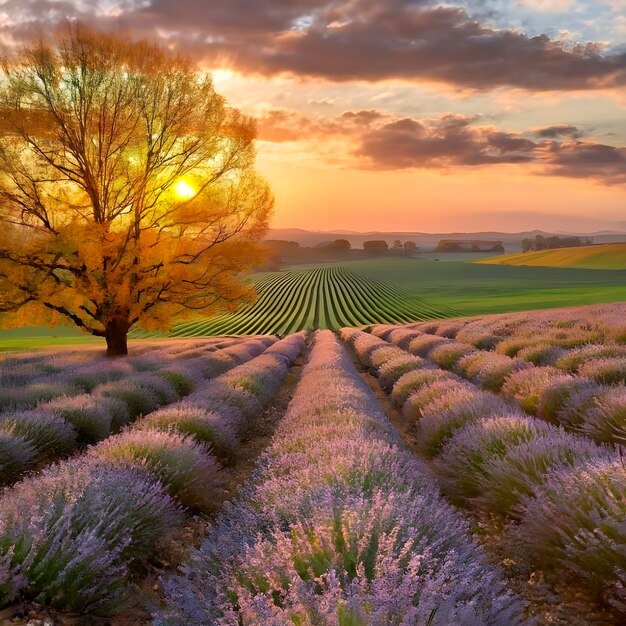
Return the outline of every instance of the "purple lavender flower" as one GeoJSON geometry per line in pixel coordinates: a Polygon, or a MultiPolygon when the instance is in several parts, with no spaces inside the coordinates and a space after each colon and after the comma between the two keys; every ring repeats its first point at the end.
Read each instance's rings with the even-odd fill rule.
{"type": "Polygon", "coordinates": [[[142,471],[99,464],[82,458],[50,468],[40,475],[27,479],[2,495],[0,502],[0,605],[12,601],[24,593],[39,603],[67,611],[109,614],[127,605],[129,586],[129,568],[146,557],[181,524],[180,512],[158,483],[152,480],[142,471]]]}
{"type": "Polygon", "coordinates": [[[543,484],[535,489],[533,496],[524,499],[519,527],[511,529],[511,540],[521,542],[527,553],[538,566],[547,569],[565,569],[584,578],[592,590],[604,591],[617,609],[626,610],[626,577],[624,573],[624,560],[626,556],[626,528],[624,522],[626,515],[626,471],[621,453],[570,467],[562,468],[549,474],[543,484]]]}
{"type": "MultiPolygon", "coordinates": [[[[405,450],[399,436],[331,332],[317,332],[315,343],[288,410],[271,443],[238,499],[217,519],[201,549],[195,553],[181,575],[165,581],[168,606],[156,616],[156,624],[208,623],[281,624],[291,621],[310,622],[422,623],[431,620],[433,624],[522,623],[522,604],[504,588],[499,571],[489,565],[469,536],[467,524],[439,495],[419,462],[405,450]]],[[[341,333],[349,342],[355,333],[341,333]]]]}

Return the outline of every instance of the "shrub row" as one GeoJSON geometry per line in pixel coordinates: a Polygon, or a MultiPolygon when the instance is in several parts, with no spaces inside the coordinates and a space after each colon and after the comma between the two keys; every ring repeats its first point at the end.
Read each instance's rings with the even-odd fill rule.
{"type": "Polygon", "coordinates": [[[623,319],[623,309],[618,305],[612,305],[610,310],[606,307],[586,307],[548,312],[533,312],[532,317],[525,314],[513,314],[463,320],[452,322],[458,329],[452,336],[449,332],[449,323],[413,324],[404,328],[405,332],[419,331],[442,337],[454,337],[459,341],[480,349],[494,349],[497,353],[526,360],[536,365],[552,365],[570,372],[577,372],[581,366],[587,366],[590,375],[599,382],[611,384],[618,382],[626,382],[626,348],[623,344],[626,336],[623,319]],[[610,363],[591,365],[591,361],[609,359],[610,363]]]}
{"type": "Polygon", "coordinates": [[[144,430],[172,431],[191,436],[208,446],[223,461],[231,461],[239,443],[239,438],[250,418],[259,412],[262,406],[268,403],[286,375],[290,367],[305,348],[305,332],[300,332],[289,336],[268,347],[263,354],[217,378],[199,385],[194,392],[184,400],[148,414],[137,423],[137,428],[144,430]]]}
{"type": "MultiPolygon", "coordinates": [[[[546,422],[532,419],[509,406],[494,394],[466,387],[467,383],[446,371],[435,377],[425,368],[398,377],[390,396],[397,401],[406,396],[407,385],[414,390],[403,405],[412,400],[413,417],[417,419],[418,439],[424,453],[435,458],[434,471],[444,492],[455,502],[490,515],[499,515],[510,521],[507,529],[511,545],[522,546],[522,551],[535,565],[558,572],[561,567],[571,575],[582,576],[591,588],[604,594],[609,602],[621,610],[626,610],[626,603],[623,547],[626,543],[626,475],[621,450],[605,445],[597,445],[585,437],[571,433],[546,422]]],[[[577,380],[555,370],[563,389],[577,380]]],[[[541,367],[514,373],[505,385],[515,376],[519,378],[540,373],[541,367]]],[[[574,403],[581,404],[576,393],[572,397],[574,403]]]]}
{"type": "MultiPolygon", "coordinates": [[[[113,360],[102,357],[99,352],[92,350],[78,350],[52,355],[41,355],[14,357],[0,360],[0,411],[29,409],[40,403],[59,397],[91,392],[96,386],[128,377],[138,372],[152,372],[182,361],[188,361],[195,357],[203,357],[198,362],[208,368],[213,360],[211,353],[222,347],[231,348],[240,343],[242,339],[230,339],[226,341],[209,340],[185,342],[150,344],[134,348],[131,355],[123,359],[113,360]]],[[[261,345],[274,338],[258,338],[261,345]]],[[[222,363],[218,357],[217,364],[222,363]]]]}
{"type": "Polygon", "coordinates": [[[530,315],[526,312],[481,316],[459,320],[438,321],[413,324],[409,327],[425,332],[458,339],[460,341],[471,342],[483,336],[499,338],[498,347],[504,343],[514,350],[513,343],[530,346],[538,341],[546,341],[557,347],[569,348],[596,343],[624,343],[626,336],[624,320],[624,305],[620,303],[568,308],[562,308],[557,310],[535,311],[530,315]]]}
{"type": "MultiPolygon", "coordinates": [[[[135,426],[90,448],[84,455],[50,467],[40,474],[25,480],[5,492],[0,499],[0,606],[19,599],[28,599],[67,611],[110,615],[131,603],[131,583],[139,565],[154,555],[162,543],[182,528],[185,510],[204,511],[214,508],[220,486],[219,465],[200,437],[167,429],[143,429],[142,419],[135,426]]],[[[275,343],[269,356],[262,355],[224,376],[225,382],[246,379],[246,374],[280,361],[284,367],[304,341],[301,336],[275,343]]],[[[259,391],[262,402],[272,395],[266,388],[259,391]]]]}
{"type": "Polygon", "coordinates": [[[63,396],[41,404],[31,411],[8,411],[0,415],[0,485],[10,483],[27,471],[68,455],[79,446],[96,443],[105,439],[136,419],[140,415],[149,413],[164,405],[170,404],[191,393],[203,376],[213,375],[242,363],[264,350],[267,342],[254,339],[242,342],[218,352],[172,363],[153,372],[144,372],[127,379],[114,381],[97,385],[91,394],[63,396]]]}
{"type": "MultiPolygon", "coordinates": [[[[506,397],[514,400],[526,412],[573,431],[584,433],[599,442],[626,444],[626,391],[621,381],[626,373],[626,361],[621,357],[595,358],[585,363],[582,356],[588,353],[598,357],[600,347],[607,350],[603,353],[607,355],[616,350],[624,350],[625,346],[588,346],[571,352],[571,359],[567,356],[556,362],[554,366],[544,365],[535,366],[520,358],[515,358],[494,352],[475,350],[464,344],[438,337],[440,341],[448,342],[422,352],[424,356],[443,368],[451,370],[491,391],[501,391],[506,397]]],[[[387,336],[391,342],[397,335],[389,331],[387,326],[387,336]]],[[[410,343],[409,350],[413,350],[415,342],[423,341],[421,336],[410,343]]],[[[425,340],[432,335],[424,335],[425,340]]],[[[423,345],[431,345],[428,340],[423,345]]]]}
{"type": "Polygon", "coordinates": [[[286,415],[242,494],[221,516],[182,574],[167,581],[167,606],[156,615],[156,624],[219,623],[259,624],[312,623],[363,624],[520,624],[522,605],[503,585],[498,570],[487,564],[479,548],[470,540],[467,523],[438,494],[417,459],[402,447],[397,434],[331,332],[318,331],[313,349],[286,415]]]}

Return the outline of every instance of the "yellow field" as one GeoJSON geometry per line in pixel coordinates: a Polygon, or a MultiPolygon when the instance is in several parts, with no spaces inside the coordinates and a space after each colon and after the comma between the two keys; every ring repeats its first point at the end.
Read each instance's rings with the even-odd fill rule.
{"type": "Polygon", "coordinates": [[[487,258],[476,261],[475,263],[523,266],[540,266],[600,269],[626,269],[626,243],[605,244],[548,250],[535,252],[520,253],[487,258]]]}

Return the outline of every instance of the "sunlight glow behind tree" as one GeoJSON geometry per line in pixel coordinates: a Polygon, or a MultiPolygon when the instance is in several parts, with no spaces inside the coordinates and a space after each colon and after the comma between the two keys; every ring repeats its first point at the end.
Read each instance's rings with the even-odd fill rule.
{"type": "Polygon", "coordinates": [[[128,330],[138,324],[147,329],[167,329],[175,319],[234,305],[252,298],[251,289],[239,279],[253,265],[259,253],[255,242],[266,229],[273,202],[269,187],[254,171],[256,125],[238,111],[230,108],[215,91],[211,79],[200,74],[191,61],[169,55],[158,47],[144,42],[130,43],[80,27],[70,27],[54,47],[43,42],[25,49],[22,55],[5,62],[0,87],[0,310],[14,312],[4,320],[14,325],[71,321],[86,332],[106,338],[108,355],[126,354],[128,330]]]}
{"type": "Polygon", "coordinates": [[[185,180],[181,178],[174,186],[174,190],[177,196],[182,199],[188,199],[193,198],[196,194],[196,189],[185,180]]]}

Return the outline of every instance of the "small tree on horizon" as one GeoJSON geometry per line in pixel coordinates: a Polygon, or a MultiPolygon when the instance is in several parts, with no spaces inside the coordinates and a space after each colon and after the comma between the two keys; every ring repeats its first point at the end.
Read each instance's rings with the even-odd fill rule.
{"type": "Polygon", "coordinates": [[[268,186],[254,171],[255,123],[227,105],[215,91],[210,76],[202,75],[190,60],[169,54],[157,46],[142,42],[129,42],[74,25],[52,45],[43,41],[25,48],[22,54],[5,61],[0,88],[0,311],[13,312],[3,316],[4,325],[71,322],[89,334],[105,338],[109,356],[127,354],[127,332],[137,324],[147,329],[168,329],[174,320],[221,308],[231,308],[253,297],[253,290],[240,279],[260,254],[256,242],[265,231],[274,201],[268,186]]]}
{"type": "Polygon", "coordinates": [[[418,249],[416,243],[413,241],[408,240],[404,242],[403,246],[404,250],[404,254],[408,256],[412,256],[418,249]]]}

